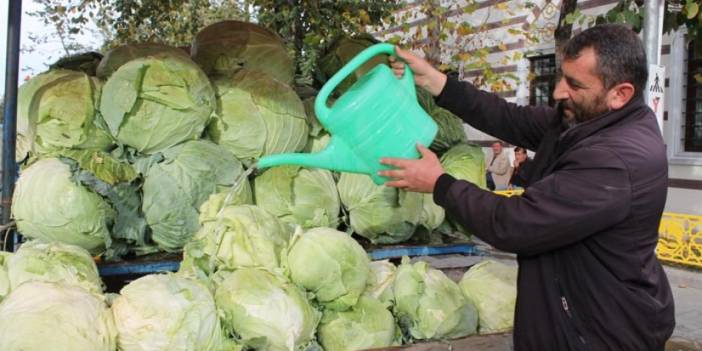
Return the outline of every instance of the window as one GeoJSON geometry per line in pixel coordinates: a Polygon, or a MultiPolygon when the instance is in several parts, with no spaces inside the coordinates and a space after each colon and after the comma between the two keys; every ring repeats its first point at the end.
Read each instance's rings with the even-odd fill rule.
{"type": "Polygon", "coordinates": [[[530,83],[530,105],[547,105],[552,106],[554,105],[553,94],[555,83],[556,74],[555,59],[555,54],[533,57],[530,58],[530,72],[533,78],[530,83]]]}
{"type": "Polygon", "coordinates": [[[685,151],[702,152],[702,83],[695,78],[695,75],[702,76],[702,56],[695,49],[695,42],[691,42],[688,51],[687,98],[685,122],[685,140],[684,145],[685,151]]]}

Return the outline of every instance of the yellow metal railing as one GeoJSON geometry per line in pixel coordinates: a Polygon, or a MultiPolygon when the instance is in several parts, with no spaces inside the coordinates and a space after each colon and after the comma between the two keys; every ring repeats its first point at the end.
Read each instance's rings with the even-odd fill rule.
{"type": "Polygon", "coordinates": [[[663,261],[675,263],[702,268],[702,216],[664,212],[659,229],[659,239],[656,251],[659,259],[663,261]]]}
{"type": "MultiPolygon", "coordinates": [[[[659,239],[656,250],[656,254],[661,261],[680,264],[693,267],[702,268],[702,216],[698,215],[694,215],[665,212],[661,219],[659,230],[659,239]]],[[[524,190],[506,190],[502,191],[495,191],[494,193],[509,197],[522,194],[524,190]]]]}

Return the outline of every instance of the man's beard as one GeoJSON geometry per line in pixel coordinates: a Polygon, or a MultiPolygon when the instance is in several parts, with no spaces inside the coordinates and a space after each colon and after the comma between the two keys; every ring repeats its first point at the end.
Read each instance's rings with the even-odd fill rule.
{"type": "Polygon", "coordinates": [[[604,96],[598,96],[596,100],[591,104],[586,106],[580,105],[576,105],[570,100],[562,100],[558,101],[558,108],[561,113],[563,121],[569,128],[581,123],[588,121],[600,116],[609,111],[609,109],[606,105],[604,96]]]}

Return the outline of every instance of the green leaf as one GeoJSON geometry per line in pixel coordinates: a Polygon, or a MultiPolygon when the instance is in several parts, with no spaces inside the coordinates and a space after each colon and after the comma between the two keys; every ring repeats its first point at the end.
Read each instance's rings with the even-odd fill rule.
{"type": "Polygon", "coordinates": [[[696,17],[699,11],[699,4],[695,2],[688,2],[686,6],[687,19],[692,19],[696,17]]]}
{"type": "Polygon", "coordinates": [[[129,183],[137,178],[137,172],[127,163],[117,160],[105,152],[86,150],[64,150],[58,152],[56,156],[65,157],[75,160],[81,169],[86,170],[94,174],[99,179],[111,185],[123,182],[129,183]]]}

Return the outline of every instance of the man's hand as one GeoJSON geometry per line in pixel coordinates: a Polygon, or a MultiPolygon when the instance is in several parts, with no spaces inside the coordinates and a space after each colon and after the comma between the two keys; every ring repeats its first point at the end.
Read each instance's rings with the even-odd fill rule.
{"type": "Polygon", "coordinates": [[[415,84],[427,91],[434,96],[438,96],[444,88],[447,79],[446,75],[437,70],[428,62],[414,55],[410,52],[402,49],[396,46],[395,51],[401,61],[397,60],[394,56],[390,56],[389,60],[394,73],[399,79],[404,75],[405,67],[405,63],[408,64],[414,75],[415,84]]]}
{"type": "Polygon", "coordinates": [[[436,155],[421,144],[417,144],[417,148],[422,157],[418,160],[390,158],[385,158],[381,160],[381,164],[392,166],[398,169],[380,171],[379,175],[394,179],[385,183],[386,186],[401,188],[410,191],[426,193],[432,193],[439,177],[445,173],[436,155]]]}

